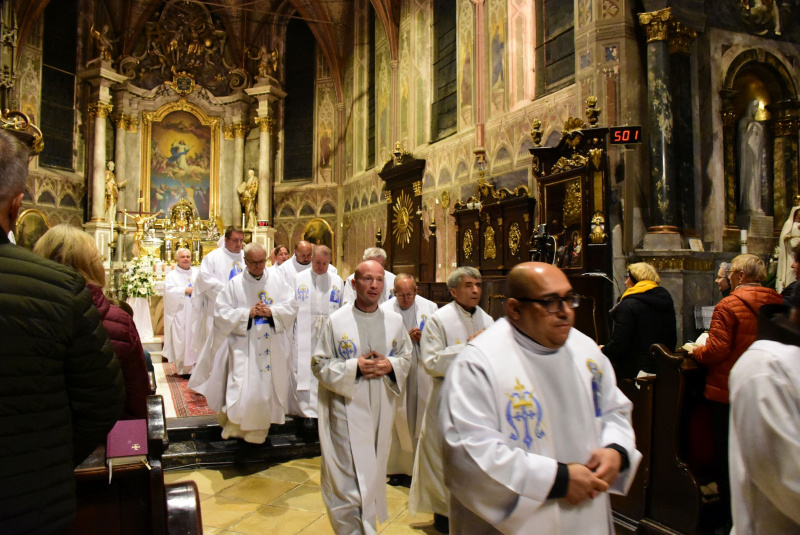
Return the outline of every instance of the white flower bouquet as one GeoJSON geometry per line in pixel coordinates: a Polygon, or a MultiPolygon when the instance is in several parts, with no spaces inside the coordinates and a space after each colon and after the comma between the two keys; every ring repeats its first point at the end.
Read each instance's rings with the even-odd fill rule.
{"type": "Polygon", "coordinates": [[[153,268],[155,257],[145,256],[133,260],[125,275],[122,285],[122,290],[126,293],[128,297],[135,297],[146,298],[155,294],[153,268]]]}

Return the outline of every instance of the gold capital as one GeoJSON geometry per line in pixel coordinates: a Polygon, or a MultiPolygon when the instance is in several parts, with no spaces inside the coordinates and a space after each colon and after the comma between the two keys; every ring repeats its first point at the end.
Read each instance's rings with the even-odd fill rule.
{"type": "Polygon", "coordinates": [[[666,8],[661,10],[652,12],[639,13],[639,21],[641,25],[645,27],[647,34],[647,42],[662,41],[666,40],[667,38],[671,16],[672,8],[666,8]]]}
{"type": "Polygon", "coordinates": [[[229,140],[233,140],[234,138],[234,125],[224,125],[222,129],[223,131],[224,139],[229,140]]]}
{"type": "Polygon", "coordinates": [[[110,114],[114,106],[110,104],[105,104],[101,102],[97,102],[95,103],[89,104],[88,109],[89,115],[91,119],[97,118],[101,118],[106,119],[110,114]]]}
{"type": "Polygon", "coordinates": [[[134,133],[138,131],[139,122],[140,122],[138,118],[134,116],[128,116],[128,120],[127,129],[128,132],[134,133]]]}
{"type": "Polygon", "coordinates": [[[253,120],[258,127],[260,132],[268,132],[273,133],[273,128],[275,121],[270,115],[266,117],[257,117],[253,120]]]}
{"type": "Polygon", "coordinates": [[[238,123],[233,125],[234,138],[244,138],[249,132],[249,127],[241,123],[238,123]]]}

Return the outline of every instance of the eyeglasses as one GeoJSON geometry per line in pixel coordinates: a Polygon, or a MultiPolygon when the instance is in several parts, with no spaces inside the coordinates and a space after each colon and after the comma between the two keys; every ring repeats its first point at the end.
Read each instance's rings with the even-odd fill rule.
{"type": "Polygon", "coordinates": [[[257,266],[261,266],[266,264],[266,258],[265,260],[257,261],[253,261],[245,258],[245,262],[252,265],[257,266]]]}
{"type": "Polygon", "coordinates": [[[731,274],[736,272],[740,272],[742,270],[737,270],[727,269],[725,272],[729,279],[731,274]]]}
{"type": "Polygon", "coordinates": [[[555,296],[542,299],[522,297],[513,298],[521,302],[528,302],[537,303],[544,307],[548,313],[555,313],[560,311],[562,307],[562,304],[566,304],[568,308],[575,309],[580,306],[581,296],[580,294],[571,293],[562,297],[555,296]]]}
{"type": "Polygon", "coordinates": [[[399,299],[408,298],[413,298],[416,296],[416,292],[412,293],[396,293],[394,294],[395,298],[401,298],[399,299]]]}

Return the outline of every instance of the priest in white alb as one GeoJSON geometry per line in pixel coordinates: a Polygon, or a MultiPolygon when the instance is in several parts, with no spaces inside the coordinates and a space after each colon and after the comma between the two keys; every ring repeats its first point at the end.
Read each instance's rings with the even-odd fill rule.
{"type": "Polygon", "coordinates": [[[176,251],[176,267],[166,275],[164,282],[164,337],[163,356],[175,366],[178,375],[190,374],[196,361],[197,353],[191,347],[191,343],[194,314],[194,308],[192,304],[192,296],[198,269],[191,266],[191,251],[186,248],[181,248],[176,251]]]}
{"type": "Polygon", "coordinates": [[[211,330],[213,326],[213,311],[217,296],[227,282],[242,271],[244,267],[242,249],[244,241],[244,235],[241,227],[229,226],[220,240],[224,240],[224,246],[219,247],[204,256],[196,279],[193,297],[193,304],[196,308],[196,321],[193,329],[192,348],[199,352],[211,334],[211,330]]]}
{"type": "Polygon", "coordinates": [[[338,534],[375,534],[377,523],[388,521],[385,473],[396,401],[402,396],[412,350],[411,342],[400,315],[379,308],[378,302],[383,291],[384,271],[379,262],[367,261],[360,263],[355,272],[356,302],[334,312],[327,321],[312,357],[312,369],[320,384],[318,403],[320,444],[322,453],[321,486],[323,498],[334,532],[338,534]]]}
{"type": "MultiPolygon", "coordinates": [[[[311,259],[315,246],[308,241],[302,240],[296,244],[294,254],[287,260],[283,262],[276,270],[280,273],[287,285],[291,286],[295,275],[308,269],[311,267],[311,259]]],[[[337,269],[330,263],[328,269],[329,273],[338,274],[337,269]]]]}
{"type": "Polygon", "coordinates": [[[428,320],[439,308],[436,304],[417,294],[417,285],[412,275],[401,273],[396,276],[394,284],[394,298],[382,304],[380,308],[393,311],[401,315],[412,342],[413,350],[405,394],[398,402],[387,469],[390,485],[398,486],[409,480],[413,472],[413,463],[432,380],[420,363],[420,340],[428,320]]]}
{"type": "Polygon", "coordinates": [[[409,497],[409,510],[413,513],[433,513],[435,529],[447,534],[448,526],[449,494],[445,486],[441,454],[441,436],[438,417],[439,393],[444,379],[452,362],[468,342],[493,323],[493,319],[478,306],[482,291],[482,276],[476,268],[464,266],[453,270],[447,280],[448,289],[454,301],[443,307],[431,316],[421,337],[420,348],[420,357],[425,370],[432,378],[432,385],[423,419],[409,497]]]}
{"type": "Polygon", "coordinates": [[[224,346],[218,341],[226,338],[228,351],[215,357],[228,359],[227,376],[211,376],[210,381],[225,381],[224,400],[218,416],[222,430],[222,438],[238,437],[252,443],[264,443],[272,423],[284,424],[288,358],[282,337],[276,335],[291,327],[294,321],[291,291],[282,281],[266,272],[266,250],[260,243],[252,242],[245,247],[245,271],[230,281],[218,296],[214,317],[215,346],[224,346]]]}
{"type": "MultiPolygon", "coordinates": [[[[389,300],[393,297],[395,275],[387,270],[386,271],[387,254],[385,250],[379,247],[370,247],[365,250],[363,254],[362,261],[373,260],[379,263],[385,269],[385,281],[384,290],[379,302],[381,304],[389,300]]],[[[351,274],[345,281],[344,286],[342,304],[353,303],[356,297],[356,293],[353,284],[354,274],[351,274]]]]}
{"type": "Polygon", "coordinates": [[[617,387],[613,368],[594,341],[573,328],[575,312],[580,300],[562,271],[553,265],[542,263],[522,263],[513,268],[507,277],[505,316],[464,347],[450,367],[441,392],[440,414],[443,443],[445,480],[451,493],[450,524],[452,534],[482,534],[519,533],[614,535],[609,492],[626,493],[642,456],[636,449],[631,420],[632,404],[617,387]]]}
{"type": "Polygon", "coordinates": [[[338,275],[328,272],[331,256],[331,250],[326,245],[316,245],[311,260],[311,269],[300,272],[293,278],[293,303],[296,313],[293,338],[294,344],[291,360],[289,379],[288,414],[305,418],[304,425],[312,428],[317,418],[317,400],[318,382],[311,369],[311,356],[328,316],[340,308],[342,281],[338,275]]]}

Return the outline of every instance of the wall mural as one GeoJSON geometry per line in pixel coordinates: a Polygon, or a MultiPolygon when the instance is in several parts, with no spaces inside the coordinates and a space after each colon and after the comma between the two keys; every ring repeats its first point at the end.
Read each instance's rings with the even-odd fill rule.
{"type": "Polygon", "coordinates": [[[184,101],[164,106],[157,113],[144,113],[142,192],[149,191],[149,197],[145,199],[145,208],[152,212],[168,214],[171,207],[179,200],[184,198],[192,203],[199,218],[205,220],[217,213],[216,202],[218,191],[218,118],[209,118],[200,110],[184,101]]]}

